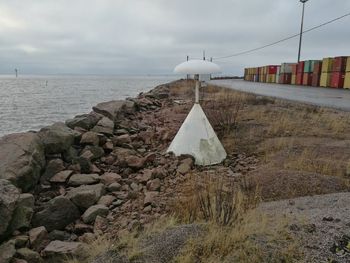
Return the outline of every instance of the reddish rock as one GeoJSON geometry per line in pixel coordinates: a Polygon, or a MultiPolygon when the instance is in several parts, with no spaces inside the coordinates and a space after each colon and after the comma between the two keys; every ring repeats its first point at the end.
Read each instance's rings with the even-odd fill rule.
{"type": "Polygon", "coordinates": [[[66,170],[62,171],[54,175],[50,180],[51,183],[65,183],[73,172],[72,170],[66,170]]]}
{"type": "Polygon", "coordinates": [[[145,163],[145,159],[143,158],[142,158],[135,156],[129,156],[125,158],[125,159],[127,166],[128,166],[135,169],[140,169],[144,167],[145,163]]]}
{"type": "Polygon", "coordinates": [[[124,134],[122,135],[113,137],[112,140],[114,145],[118,146],[122,146],[122,145],[131,143],[131,139],[129,134],[124,134]]]}
{"type": "Polygon", "coordinates": [[[112,195],[104,195],[106,196],[102,196],[99,200],[97,204],[105,205],[105,206],[109,207],[116,199],[117,198],[112,195]]]}
{"type": "Polygon", "coordinates": [[[144,206],[146,206],[150,205],[154,203],[155,199],[159,194],[159,192],[152,191],[150,192],[146,192],[145,195],[144,202],[144,206]]]}
{"type": "Polygon", "coordinates": [[[36,251],[41,251],[47,244],[49,239],[48,238],[48,233],[45,227],[41,226],[41,227],[34,228],[29,231],[29,239],[31,247],[36,251]]]}
{"type": "Polygon", "coordinates": [[[135,179],[140,183],[145,184],[150,180],[152,179],[153,170],[147,169],[146,169],[142,171],[142,174],[137,175],[135,179]]]}
{"type": "Polygon", "coordinates": [[[159,191],[160,189],[161,183],[159,178],[154,179],[152,180],[147,182],[147,189],[150,191],[159,191]]]}
{"type": "Polygon", "coordinates": [[[83,134],[81,140],[80,139],[80,144],[87,145],[91,145],[98,146],[99,144],[99,137],[97,133],[95,132],[90,131],[83,134]]]}
{"type": "Polygon", "coordinates": [[[108,185],[109,185],[113,183],[119,182],[122,178],[119,174],[115,173],[113,173],[107,172],[109,173],[104,173],[104,174],[100,176],[100,180],[103,184],[108,185]]]}

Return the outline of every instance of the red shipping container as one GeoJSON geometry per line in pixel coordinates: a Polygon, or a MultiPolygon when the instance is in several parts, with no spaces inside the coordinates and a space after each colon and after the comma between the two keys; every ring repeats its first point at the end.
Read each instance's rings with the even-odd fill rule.
{"type": "Polygon", "coordinates": [[[314,67],[313,73],[319,75],[321,74],[322,70],[322,63],[321,61],[319,62],[315,62],[314,67]]]}
{"type": "Polygon", "coordinates": [[[320,78],[321,74],[313,73],[312,78],[312,84],[311,86],[315,87],[319,87],[320,85],[320,78]]]}
{"type": "Polygon", "coordinates": [[[334,60],[332,71],[335,72],[345,72],[346,65],[347,61],[347,57],[336,57],[334,60]]]}
{"type": "Polygon", "coordinates": [[[303,76],[303,82],[302,84],[306,86],[311,86],[312,84],[312,77],[313,73],[304,73],[303,76]]]}
{"type": "Polygon", "coordinates": [[[279,68],[275,65],[270,65],[269,67],[268,65],[267,72],[268,70],[267,74],[277,74],[277,68],[279,68]]]}
{"type": "Polygon", "coordinates": [[[303,72],[298,72],[296,76],[296,85],[302,85],[303,81],[303,72]]]}
{"type": "Polygon", "coordinates": [[[297,73],[303,73],[304,71],[304,67],[305,63],[306,62],[302,61],[298,63],[297,69],[297,73]]]}
{"type": "Polygon", "coordinates": [[[333,88],[343,88],[344,85],[345,73],[339,72],[333,72],[331,75],[331,82],[330,86],[333,88]]]}
{"type": "Polygon", "coordinates": [[[280,74],[279,79],[279,83],[282,84],[291,84],[291,80],[292,74],[290,73],[282,73],[284,74],[280,74]]]}
{"type": "Polygon", "coordinates": [[[296,75],[297,74],[297,70],[298,66],[297,64],[293,65],[292,66],[292,75],[296,75]]]}

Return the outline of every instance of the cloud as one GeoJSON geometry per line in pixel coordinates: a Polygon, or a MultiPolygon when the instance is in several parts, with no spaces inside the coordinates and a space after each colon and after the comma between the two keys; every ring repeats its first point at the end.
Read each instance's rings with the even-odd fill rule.
{"type": "MultiPolygon", "coordinates": [[[[282,0],[251,0],[247,1],[229,0],[221,0],[217,2],[206,0],[179,0],[175,1],[161,0],[77,0],[73,1],[63,0],[47,0],[43,1],[29,0],[3,0],[0,5],[0,73],[11,73],[14,67],[20,68],[21,72],[41,74],[77,73],[96,74],[143,74],[171,73],[174,66],[185,59],[187,55],[200,58],[205,48],[208,57],[216,57],[235,53],[260,46],[299,32],[300,28],[301,5],[298,1],[282,0]]],[[[315,59],[330,56],[349,54],[348,17],[318,30],[306,34],[303,43],[302,58],[307,59],[315,59]]],[[[224,74],[242,74],[242,69],[246,66],[273,64],[289,61],[295,61],[297,56],[298,38],[277,45],[254,53],[216,62],[222,66],[224,74]]],[[[350,11],[350,1],[311,0],[306,3],[305,28],[311,27],[350,11]]]]}

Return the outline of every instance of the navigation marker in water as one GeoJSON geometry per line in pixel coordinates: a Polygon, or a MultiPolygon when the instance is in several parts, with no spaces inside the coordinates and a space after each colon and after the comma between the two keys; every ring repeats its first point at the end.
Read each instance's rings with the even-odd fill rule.
{"type": "Polygon", "coordinates": [[[177,156],[184,154],[188,154],[194,157],[196,165],[211,165],[221,163],[227,156],[226,152],[214,131],[199,103],[199,89],[200,87],[199,74],[210,74],[220,72],[219,66],[211,62],[203,60],[190,60],[180,64],[174,69],[175,73],[188,74],[194,75],[196,84],[195,85],[195,103],[176,135],[168,149],[167,152],[172,152],[177,156]]]}

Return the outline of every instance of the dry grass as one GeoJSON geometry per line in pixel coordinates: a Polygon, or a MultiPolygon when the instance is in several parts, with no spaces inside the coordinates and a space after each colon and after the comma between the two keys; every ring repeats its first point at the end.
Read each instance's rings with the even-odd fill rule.
{"type": "Polygon", "coordinates": [[[175,203],[173,206],[174,216],[184,223],[203,222],[214,222],[219,225],[225,226],[232,225],[237,221],[241,220],[246,211],[255,207],[259,201],[258,190],[247,181],[242,179],[240,182],[236,182],[221,175],[217,176],[204,173],[198,174],[191,174],[187,180],[186,184],[183,188],[182,196],[176,199],[175,203]]]}
{"type": "Polygon", "coordinates": [[[254,263],[267,262],[298,262],[302,257],[298,243],[287,231],[288,220],[284,218],[274,219],[269,218],[265,215],[261,214],[255,210],[247,213],[242,221],[231,227],[220,226],[212,223],[207,224],[206,231],[204,235],[196,239],[191,239],[187,244],[180,255],[176,258],[175,262],[190,263],[199,262],[203,263],[226,262],[254,263]]]}

